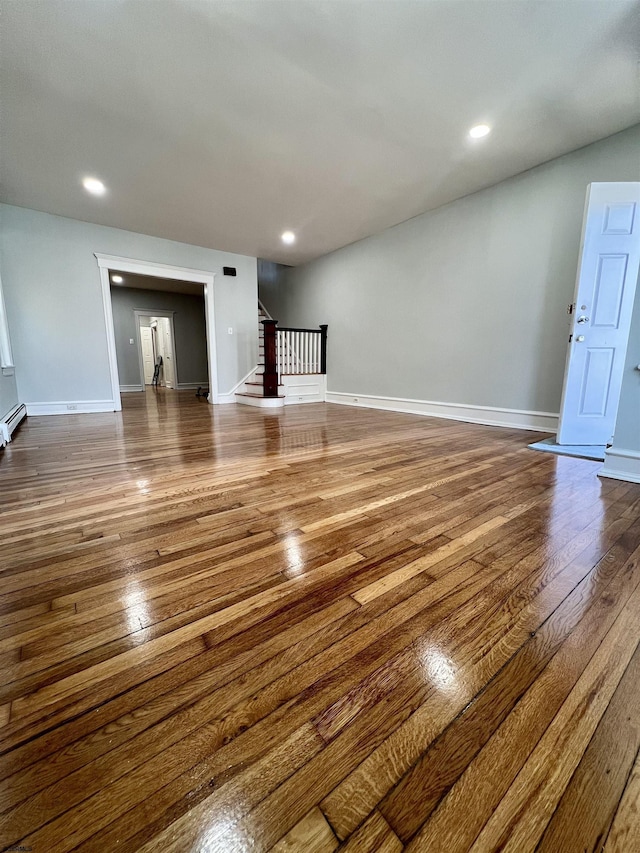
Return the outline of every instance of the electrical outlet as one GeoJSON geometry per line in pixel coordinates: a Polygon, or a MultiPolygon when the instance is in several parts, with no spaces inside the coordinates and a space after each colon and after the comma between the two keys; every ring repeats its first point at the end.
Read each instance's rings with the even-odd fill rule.
{"type": "Polygon", "coordinates": [[[66,408],[71,411],[73,410],[77,410],[77,408],[78,408],[76,404],[67,404],[66,408]]]}

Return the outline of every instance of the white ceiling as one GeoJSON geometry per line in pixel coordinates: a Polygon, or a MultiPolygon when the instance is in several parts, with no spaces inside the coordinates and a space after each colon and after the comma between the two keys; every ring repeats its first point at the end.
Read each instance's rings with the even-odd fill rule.
{"type": "Polygon", "coordinates": [[[635,0],[341,0],[198,1],[186,0],[28,0],[2,0],[2,201],[80,219],[291,264],[310,259],[639,122],[638,72],[639,6],[635,0]],[[100,177],[110,189],[104,198],[88,197],[79,184],[85,174],[100,177]],[[480,121],[493,125],[491,137],[471,143],[466,130],[480,121]],[[283,247],[278,236],[287,227],[299,235],[294,247],[283,247]]]}

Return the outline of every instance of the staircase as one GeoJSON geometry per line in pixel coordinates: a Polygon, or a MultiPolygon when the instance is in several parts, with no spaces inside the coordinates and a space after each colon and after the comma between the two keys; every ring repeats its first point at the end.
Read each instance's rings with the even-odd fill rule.
{"type": "Polygon", "coordinates": [[[287,404],[324,401],[326,390],[326,326],[315,329],[299,329],[279,328],[262,305],[258,302],[258,333],[259,339],[258,364],[245,381],[243,387],[235,392],[236,403],[264,408],[280,408],[287,404]]]}
{"type": "Polygon", "coordinates": [[[236,402],[247,405],[265,408],[279,408],[284,406],[284,385],[278,384],[278,396],[265,396],[264,391],[265,356],[265,345],[264,336],[265,332],[263,321],[271,319],[259,301],[258,306],[258,364],[253,372],[245,382],[243,388],[235,394],[236,402]]]}

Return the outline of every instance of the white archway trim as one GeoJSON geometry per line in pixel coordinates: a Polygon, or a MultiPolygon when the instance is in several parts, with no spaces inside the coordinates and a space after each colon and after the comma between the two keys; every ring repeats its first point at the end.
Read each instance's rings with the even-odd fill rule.
{"type": "Polygon", "coordinates": [[[209,403],[219,403],[215,322],[214,287],[215,273],[211,272],[156,263],[98,253],[94,253],[99,267],[109,363],[114,409],[119,412],[122,408],[121,401],[110,287],[109,272],[126,272],[155,277],[198,283],[204,285],[205,314],[207,335],[207,348],[210,386],[209,403]]]}

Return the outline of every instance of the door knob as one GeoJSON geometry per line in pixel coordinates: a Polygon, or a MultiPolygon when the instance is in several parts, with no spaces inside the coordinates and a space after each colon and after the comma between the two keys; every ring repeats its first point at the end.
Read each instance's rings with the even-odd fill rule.
{"type": "Polygon", "coordinates": [[[582,315],[577,318],[577,323],[580,324],[588,323],[589,319],[586,315],[582,315]]]}
{"type": "Polygon", "coordinates": [[[575,339],[576,342],[582,342],[585,340],[585,336],[583,335],[578,335],[575,339]]]}

